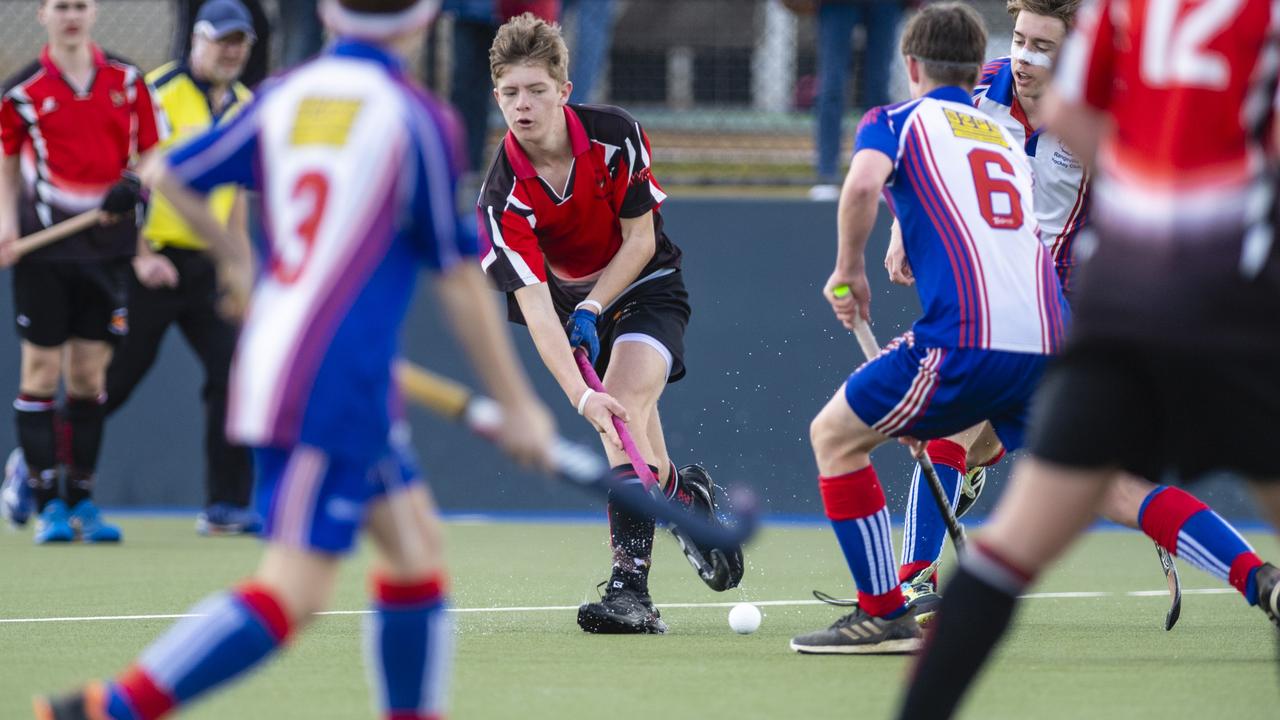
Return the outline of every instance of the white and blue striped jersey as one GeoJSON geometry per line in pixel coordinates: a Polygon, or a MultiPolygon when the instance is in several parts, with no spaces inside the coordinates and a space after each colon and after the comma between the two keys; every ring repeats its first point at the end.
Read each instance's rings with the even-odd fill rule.
{"type": "Polygon", "coordinates": [[[1032,198],[1032,175],[1025,153],[1008,132],[986,114],[973,107],[969,93],[958,87],[941,87],[916,100],[873,109],[864,116],[856,137],[855,153],[866,150],[880,151],[894,161],[894,170],[886,186],[886,196],[902,226],[906,254],[914,274],[924,314],[913,327],[916,343],[931,347],[969,348],[1040,354],[1054,352],[1062,341],[1067,309],[1048,251],[1039,240],[1032,198]]]}
{"type": "Polygon", "coordinates": [[[413,293],[420,265],[444,270],[464,260],[474,262],[477,250],[475,234],[460,222],[454,195],[462,158],[457,126],[451,111],[408,81],[399,61],[374,45],[343,39],[319,57],[271,83],[238,117],[175,151],[168,160],[174,175],[200,192],[231,182],[260,190],[266,246],[260,249],[263,262],[233,363],[228,414],[228,435],[234,441],[257,447],[289,447],[301,442],[359,462],[386,453],[393,401],[391,370],[401,324],[413,293]]]}
{"type": "Polygon", "coordinates": [[[1060,280],[1065,288],[1070,289],[1071,274],[1074,268],[1073,245],[1086,223],[1089,207],[1089,178],[1083,164],[1057,136],[1040,128],[1033,128],[1016,97],[1010,57],[1003,57],[991,61],[984,66],[981,78],[973,93],[973,104],[1000,123],[1024,149],[1034,173],[1034,205],[1042,240],[1050,250],[1060,280]]]}

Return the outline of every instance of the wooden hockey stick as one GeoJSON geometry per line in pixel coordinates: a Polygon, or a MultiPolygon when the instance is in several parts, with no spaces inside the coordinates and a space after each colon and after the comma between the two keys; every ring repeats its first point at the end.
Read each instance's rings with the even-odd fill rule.
{"type": "MultiPolygon", "coordinates": [[[[656,497],[641,486],[616,480],[607,462],[586,447],[558,436],[552,449],[553,475],[560,479],[621,503],[633,511],[680,528],[698,543],[711,548],[730,549],[741,545],[755,533],[757,517],[754,507],[739,507],[732,523],[722,526],[695,515],[661,497],[656,497]]],[[[492,439],[501,424],[501,409],[496,401],[474,392],[466,386],[402,359],[397,363],[396,374],[400,387],[408,398],[439,415],[463,425],[482,437],[492,439]]]]}
{"type": "MultiPolygon", "coordinates": [[[[965,530],[956,517],[933,464],[922,442],[916,440],[908,446],[927,481],[936,504],[942,516],[956,553],[962,553],[966,543],[965,530]]],[[[860,321],[855,324],[854,333],[861,351],[868,361],[875,359],[880,353],[880,347],[867,323],[860,321]]],[[[850,288],[846,285],[841,285],[832,290],[836,297],[843,297],[849,294],[850,288]]]]}
{"type": "Polygon", "coordinates": [[[33,252],[98,224],[101,214],[100,209],[94,209],[79,214],[17,240],[15,247],[16,258],[19,259],[33,252]]]}

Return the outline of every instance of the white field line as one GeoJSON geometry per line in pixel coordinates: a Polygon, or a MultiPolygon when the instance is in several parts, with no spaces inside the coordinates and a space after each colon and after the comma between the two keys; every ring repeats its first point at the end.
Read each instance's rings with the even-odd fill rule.
{"type": "MultiPolygon", "coordinates": [[[[0,618],[0,624],[52,623],[181,619],[201,616],[188,613],[166,614],[49,617],[35,618],[0,618]]],[[[1089,599],[1111,597],[1157,597],[1167,595],[1167,590],[1144,590],[1118,593],[1105,591],[1061,592],[1034,593],[1022,595],[1020,599],[1089,599]]],[[[558,606],[522,606],[459,608],[450,608],[449,612],[461,614],[519,612],[560,612],[578,610],[578,605],[558,606]]],[[[730,608],[738,602],[711,602],[707,603],[668,603],[658,605],[660,609],[730,608]]],[[[820,600],[768,600],[749,602],[760,607],[822,605],[820,600]]],[[[1208,595],[1235,594],[1235,590],[1231,588],[1183,589],[1183,595],[1208,595]]],[[[370,614],[370,610],[340,610],[316,613],[320,616],[357,616],[370,614]]]]}

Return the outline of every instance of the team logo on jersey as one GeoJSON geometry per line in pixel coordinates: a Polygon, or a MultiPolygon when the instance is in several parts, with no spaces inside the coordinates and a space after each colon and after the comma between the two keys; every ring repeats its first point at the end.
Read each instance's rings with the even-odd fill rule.
{"type": "Polygon", "coordinates": [[[362,100],[330,97],[306,97],[299,105],[294,121],[290,141],[293,146],[320,145],[339,147],[345,145],[355,118],[362,105],[362,100]]]}
{"type": "Polygon", "coordinates": [[[120,107],[125,103],[126,97],[124,93],[120,91],[113,90],[109,94],[110,99],[114,107],[120,107]]]}
{"type": "Polygon", "coordinates": [[[47,114],[52,112],[57,109],[58,105],[56,101],[53,97],[45,97],[41,105],[40,110],[40,114],[47,114]]]}
{"type": "Polygon", "coordinates": [[[960,138],[993,144],[1009,149],[1009,145],[1002,134],[998,125],[991,120],[948,108],[943,109],[955,136],[960,138]]]}

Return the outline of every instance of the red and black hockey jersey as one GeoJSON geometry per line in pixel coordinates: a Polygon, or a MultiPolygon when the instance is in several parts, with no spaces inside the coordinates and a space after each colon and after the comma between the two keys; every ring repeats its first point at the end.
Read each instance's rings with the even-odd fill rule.
{"type": "Polygon", "coordinates": [[[656,243],[655,253],[636,281],[664,275],[679,267],[681,252],[665,235],[659,208],[666,196],[651,173],[649,142],[636,120],[620,108],[596,105],[567,105],[564,110],[574,158],[565,189],[553,188],[539,175],[513,135],[506,134],[480,193],[477,209],[483,267],[498,289],[509,294],[524,286],[550,282],[554,296],[572,295],[580,300],[620,248],[622,240],[620,219],[639,217],[652,210],[656,243]]]}
{"type": "MultiPolygon", "coordinates": [[[[20,155],[26,186],[21,211],[21,232],[27,234],[98,206],[107,190],[119,179],[133,157],[154,146],[165,132],[157,119],[153,98],[141,70],[92,46],[94,73],[85,90],[76,89],[62,74],[45,47],[40,58],[5,83],[0,109],[0,138],[5,156],[20,155]]],[[[96,227],[32,254],[29,259],[83,260],[132,255],[136,245],[136,225],[126,219],[113,225],[96,227]]]]}

